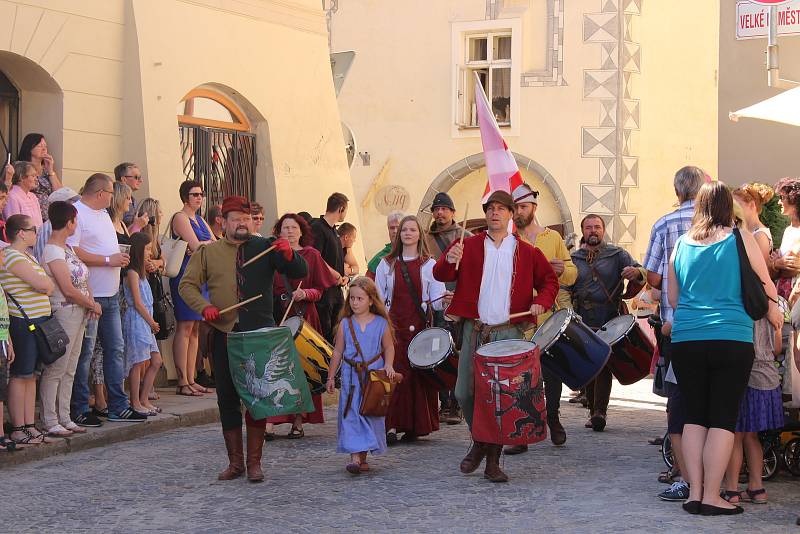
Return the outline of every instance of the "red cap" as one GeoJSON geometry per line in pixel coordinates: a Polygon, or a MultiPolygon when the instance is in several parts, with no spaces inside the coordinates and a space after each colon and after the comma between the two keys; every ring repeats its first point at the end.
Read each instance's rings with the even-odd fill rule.
{"type": "Polygon", "coordinates": [[[249,214],[251,213],[251,205],[249,200],[241,196],[231,196],[224,198],[222,205],[222,217],[226,216],[230,212],[237,211],[249,214]]]}

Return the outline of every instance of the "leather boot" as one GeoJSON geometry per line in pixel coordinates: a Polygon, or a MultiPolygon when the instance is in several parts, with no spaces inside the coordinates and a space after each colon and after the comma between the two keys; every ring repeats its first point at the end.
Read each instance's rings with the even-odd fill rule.
{"type": "Polygon", "coordinates": [[[502,450],[502,445],[490,444],[486,444],[486,465],[484,473],[484,477],[494,483],[503,482],[507,482],[509,479],[507,475],[502,471],[499,465],[499,461],[502,450]]]}
{"type": "Polygon", "coordinates": [[[503,452],[507,455],[515,455],[524,453],[528,451],[528,445],[515,445],[513,446],[507,446],[503,452]]]}
{"type": "Polygon", "coordinates": [[[547,424],[549,428],[551,440],[554,445],[560,446],[565,443],[567,438],[565,429],[560,422],[558,414],[553,417],[547,417],[547,424]]]}
{"type": "Polygon", "coordinates": [[[265,427],[247,426],[247,477],[250,482],[263,482],[264,477],[261,466],[262,453],[264,441],[265,427]]]}
{"type": "Polygon", "coordinates": [[[596,432],[601,432],[605,429],[606,425],[606,415],[602,413],[595,413],[590,419],[592,429],[596,432]]]}
{"type": "Polygon", "coordinates": [[[245,472],[243,445],[243,440],[242,427],[223,431],[223,435],[229,460],[229,466],[222,472],[218,476],[218,480],[231,480],[242,476],[245,472]]]}
{"type": "Polygon", "coordinates": [[[472,445],[467,454],[461,462],[460,465],[460,470],[462,473],[467,474],[474,472],[480,465],[486,453],[487,444],[475,441],[472,445]]]}

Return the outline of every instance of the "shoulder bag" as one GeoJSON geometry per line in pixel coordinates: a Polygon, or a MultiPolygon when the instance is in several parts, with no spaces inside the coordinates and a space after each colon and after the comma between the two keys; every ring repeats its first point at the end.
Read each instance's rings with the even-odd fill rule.
{"type": "Polygon", "coordinates": [[[174,278],[178,276],[182,263],[187,251],[188,243],[180,238],[173,238],[172,226],[176,213],[171,218],[160,239],[160,245],[163,257],[165,261],[164,270],[165,277],[174,278]]]}
{"type": "Polygon", "coordinates": [[[29,331],[33,332],[36,343],[39,360],[46,365],[51,365],[64,355],[66,352],[69,341],[69,337],[55,316],[51,316],[44,321],[37,324],[34,324],[27,315],[22,307],[10,293],[6,293],[9,298],[13,301],[21,313],[28,326],[29,331]]]}
{"type": "MultiPolygon", "coordinates": [[[[391,382],[384,370],[369,370],[368,366],[382,357],[382,351],[367,362],[364,357],[353,326],[352,318],[348,318],[347,322],[359,357],[362,361],[347,361],[350,365],[356,369],[361,387],[361,403],[359,409],[360,416],[369,416],[383,417],[387,415],[392,396],[398,381],[391,382]]],[[[352,397],[348,396],[346,412],[352,397]]]]}
{"type": "Polygon", "coordinates": [[[153,318],[159,325],[159,332],[155,334],[155,338],[162,341],[168,339],[174,331],[176,327],[176,321],[173,304],[170,295],[165,291],[161,275],[157,273],[151,273],[148,277],[153,297],[153,318]]]}
{"type": "Polygon", "coordinates": [[[767,314],[769,307],[769,300],[763,283],[757,273],[753,270],[740,232],[738,228],[734,226],[733,231],[735,236],[740,266],[740,274],[742,298],[745,310],[750,317],[755,321],[762,319],[767,314]]]}

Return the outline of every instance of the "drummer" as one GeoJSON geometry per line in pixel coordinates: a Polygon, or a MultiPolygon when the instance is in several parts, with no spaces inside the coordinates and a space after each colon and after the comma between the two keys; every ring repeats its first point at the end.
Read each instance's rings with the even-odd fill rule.
{"type": "MultiPolygon", "coordinates": [[[[288,317],[297,316],[302,318],[308,326],[321,333],[321,326],[315,303],[319,301],[324,291],[339,284],[339,279],[330,270],[320,254],[314,247],[310,246],[313,236],[310,225],[299,215],[292,213],[286,213],[274,224],[273,235],[287,240],[293,251],[304,259],[308,266],[308,272],[304,278],[290,278],[283,274],[274,277],[273,288],[273,309],[275,324],[279,324],[289,308],[288,317]]],[[[303,423],[318,424],[324,423],[322,399],[321,393],[312,395],[315,411],[307,414],[299,414],[268,417],[265,435],[266,442],[274,439],[274,424],[291,423],[292,427],[287,436],[290,440],[304,437],[303,423]]]]}
{"type": "Polygon", "coordinates": [[[446,289],[444,284],[434,279],[432,272],[435,261],[430,258],[420,223],[415,216],[407,216],[402,219],[390,253],[382,259],[377,268],[375,282],[380,296],[388,310],[391,321],[395,328],[395,347],[394,369],[405,377],[397,386],[386,417],[387,445],[396,443],[398,433],[403,433],[401,441],[412,442],[439,429],[438,408],[438,391],[428,387],[420,375],[411,368],[408,356],[408,347],[415,335],[428,327],[432,319],[431,309],[442,310],[444,306],[446,289]]]}
{"type": "MultiPolygon", "coordinates": [[[[247,331],[275,325],[271,298],[274,272],[284,273],[291,278],[303,278],[307,272],[307,265],[301,254],[295,254],[287,239],[252,237],[253,227],[250,202],[245,197],[231,196],[224,199],[222,206],[225,238],[200,248],[192,255],[179,286],[180,295],[189,306],[213,326],[213,368],[216,384],[221,424],[230,465],[218,476],[218,480],[231,480],[245,474],[241,408],[241,402],[232,380],[228,364],[227,333],[233,331],[247,331]],[[223,315],[219,310],[259,294],[265,297],[223,315]],[[277,248],[248,267],[240,267],[244,262],[273,245],[277,248]],[[210,302],[204,298],[201,289],[207,284],[210,302]]],[[[253,482],[263,482],[261,460],[266,420],[253,420],[248,411],[245,416],[247,429],[247,478],[253,482]]]]}
{"type": "MultiPolygon", "coordinates": [[[[536,318],[552,307],[559,288],[558,279],[551,265],[539,250],[507,231],[514,215],[515,207],[511,194],[501,191],[494,191],[483,205],[488,230],[459,242],[454,242],[437,262],[433,270],[435,278],[444,282],[458,282],[447,313],[463,319],[463,338],[455,393],[467,423],[472,431],[474,392],[473,359],[475,350],[481,345],[491,341],[523,338],[524,332],[536,322],[536,318]],[[529,311],[530,315],[510,319],[510,314],[529,311]]],[[[461,473],[471,473],[479,467],[485,456],[486,462],[484,477],[493,482],[506,482],[509,477],[500,469],[499,461],[502,445],[474,442],[460,465],[461,473]]]]}
{"type": "MultiPolygon", "coordinates": [[[[581,221],[582,247],[572,253],[572,259],[578,270],[577,278],[574,284],[567,288],[571,293],[574,309],[589,328],[598,329],[610,320],[619,316],[622,298],[634,297],[646,282],[646,271],[623,249],[605,242],[605,222],[599,215],[589,214],[581,221]],[[629,280],[628,288],[623,296],[623,280],[629,280]]],[[[606,425],[607,411],[612,385],[612,374],[607,364],[595,379],[587,385],[586,392],[590,417],[585,426],[599,432],[604,430],[606,425]]]]}
{"type": "MultiPolygon", "coordinates": [[[[574,284],[577,276],[577,270],[563,239],[559,233],[549,228],[541,226],[536,218],[539,193],[531,188],[528,184],[524,183],[511,192],[517,207],[514,220],[520,239],[532,244],[541,251],[549,261],[559,279],[559,284],[568,286],[574,284]]],[[[560,378],[547,368],[542,367],[542,374],[544,379],[548,426],[552,443],[558,446],[565,444],[567,435],[559,417],[559,409],[562,386],[560,378]]],[[[557,308],[571,307],[569,292],[559,288],[556,304],[557,308]]],[[[516,445],[505,448],[505,454],[518,454],[527,451],[527,445],[516,445]]],[[[537,318],[540,325],[552,314],[548,312],[537,318]]]]}

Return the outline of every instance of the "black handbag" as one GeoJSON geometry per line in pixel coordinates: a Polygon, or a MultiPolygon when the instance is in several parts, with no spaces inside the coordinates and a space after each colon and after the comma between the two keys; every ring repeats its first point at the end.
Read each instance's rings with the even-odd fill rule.
{"type": "Polygon", "coordinates": [[[37,347],[38,359],[46,365],[52,364],[65,354],[70,340],[66,332],[55,317],[51,316],[44,321],[36,324],[32,322],[23,309],[12,295],[7,292],[7,296],[12,300],[19,310],[28,325],[29,331],[33,332],[37,347]]]}
{"type": "Polygon", "coordinates": [[[170,296],[164,289],[162,276],[156,273],[151,273],[148,278],[153,298],[153,319],[159,326],[159,331],[155,334],[155,338],[162,341],[168,339],[176,329],[176,320],[174,310],[174,306],[170,296]]]}
{"type": "Polygon", "coordinates": [[[734,227],[733,232],[735,236],[740,265],[741,290],[744,308],[748,315],[755,321],[762,319],[767,314],[769,307],[769,300],[763,283],[757,273],[753,270],[749,260],[741,234],[738,228],[734,227]]]}

